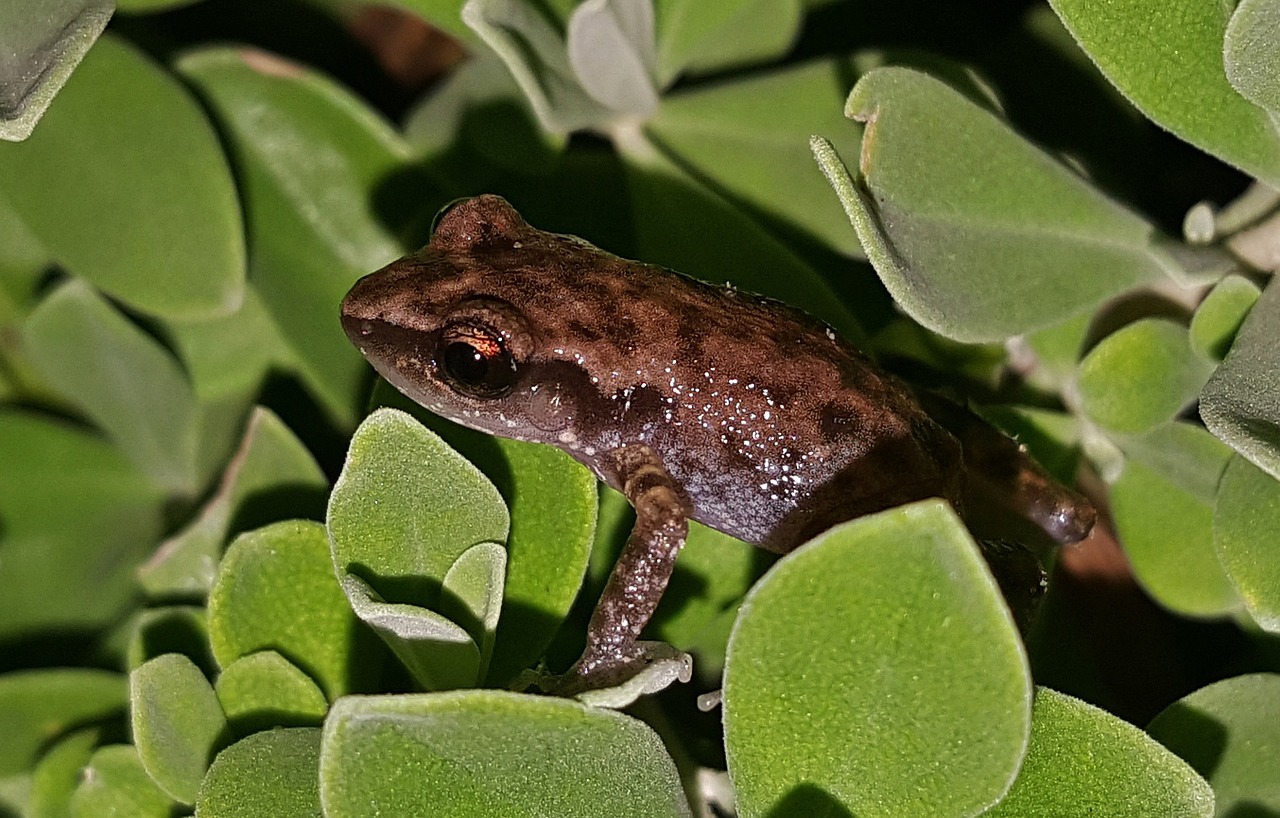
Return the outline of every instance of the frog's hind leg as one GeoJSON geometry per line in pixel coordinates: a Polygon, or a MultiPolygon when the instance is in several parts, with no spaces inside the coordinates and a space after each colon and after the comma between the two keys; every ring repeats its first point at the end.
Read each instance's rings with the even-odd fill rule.
{"type": "Polygon", "coordinates": [[[1087,498],[1056,481],[1027,453],[1026,448],[1005,435],[967,408],[932,393],[921,392],[920,397],[929,414],[959,440],[963,454],[965,479],[963,493],[964,518],[979,538],[1034,540],[1036,533],[1059,545],[1075,543],[1087,537],[1097,518],[1096,510],[1087,498]]]}
{"type": "Polygon", "coordinates": [[[614,457],[622,490],[637,512],[634,528],[614,567],[590,621],[584,653],[554,692],[565,694],[617,684],[645,666],[648,658],[644,644],[637,641],[643,628],[654,613],[673,572],[676,557],[686,541],[690,509],[688,501],[658,457],[648,446],[629,446],[618,450],[614,457]]]}

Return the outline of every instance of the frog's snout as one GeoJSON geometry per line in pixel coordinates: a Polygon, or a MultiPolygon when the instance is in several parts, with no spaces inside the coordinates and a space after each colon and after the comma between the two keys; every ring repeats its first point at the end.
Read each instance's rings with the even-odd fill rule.
{"type": "Polygon", "coordinates": [[[383,313],[383,298],[375,276],[366,276],[357,281],[343,299],[340,309],[341,323],[346,334],[351,341],[358,346],[376,332],[376,326],[383,313]]]}

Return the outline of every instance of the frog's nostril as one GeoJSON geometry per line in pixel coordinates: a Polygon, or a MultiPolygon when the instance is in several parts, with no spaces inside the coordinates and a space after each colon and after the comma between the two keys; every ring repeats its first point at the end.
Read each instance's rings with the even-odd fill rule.
{"type": "Polygon", "coordinates": [[[366,337],[372,334],[374,330],[374,322],[365,318],[359,322],[357,330],[358,334],[362,337],[366,337]]]}

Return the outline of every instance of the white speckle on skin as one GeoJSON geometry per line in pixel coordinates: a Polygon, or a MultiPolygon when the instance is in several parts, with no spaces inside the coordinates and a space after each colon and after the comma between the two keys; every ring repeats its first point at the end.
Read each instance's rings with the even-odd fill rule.
{"type": "Polygon", "coordinates": [[[571,445],[577,443],[578,439],[575,433],[571,430],[565,430],[560,432],[557,438],[559,442],[567,445],[571,445]]]}

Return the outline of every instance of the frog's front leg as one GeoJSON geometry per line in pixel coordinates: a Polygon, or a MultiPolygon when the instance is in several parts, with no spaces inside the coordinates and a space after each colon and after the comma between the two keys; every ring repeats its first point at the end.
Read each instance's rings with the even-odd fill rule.
{"type": "Polygon", "coordinates": [[[583,655],[561,680],[555,692],[564,694],[614,685],[635,674],[649,658],[643,644],[637,641],[640,633],[653,614],[669,582],[678,553],[684,545],[688,531],[689,503],[655,452],[645,445],[625,446],[612,454],[620,486],[637,514],[634,528],[614,567],[590,621],[583,655]]]}

